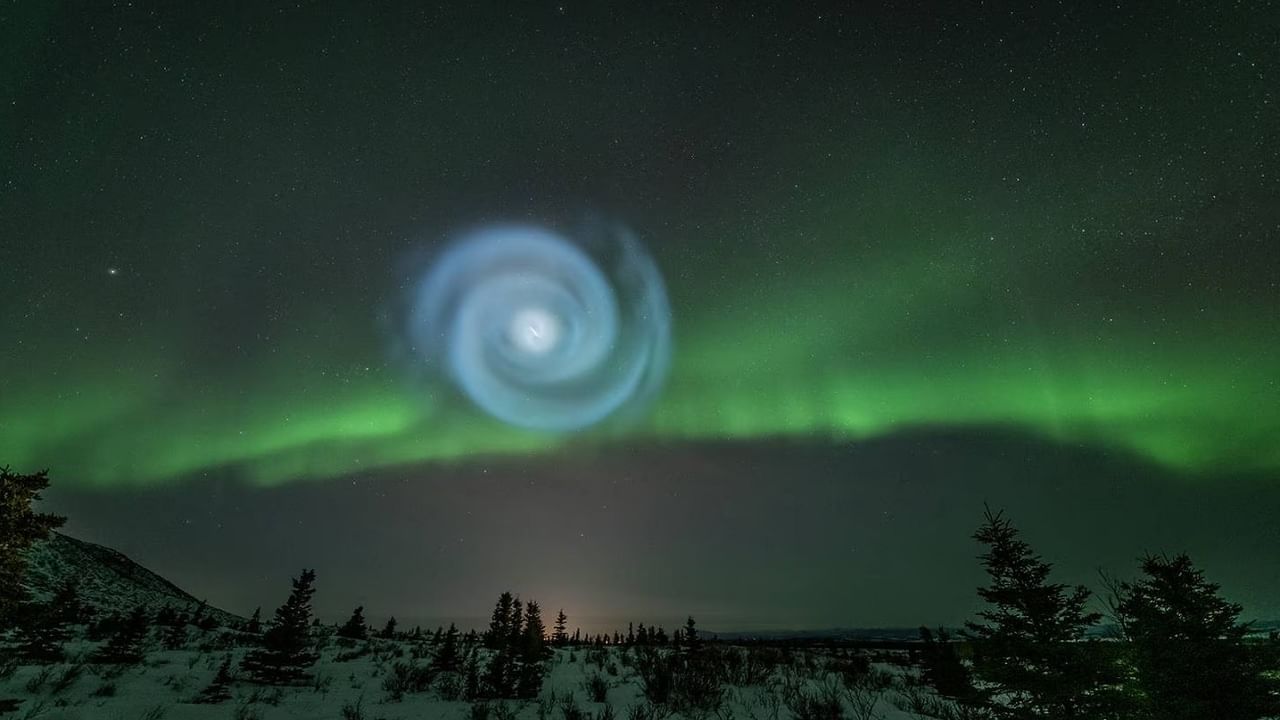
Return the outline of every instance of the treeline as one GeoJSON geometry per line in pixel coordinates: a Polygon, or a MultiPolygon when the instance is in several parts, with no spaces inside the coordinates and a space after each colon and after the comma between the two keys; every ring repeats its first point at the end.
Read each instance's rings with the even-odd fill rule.
{"type": "MultiPolygon", "coordinates": [[[[548,630],[539,603],[504,592],[496,599],[487,630],[462,632],[455,626],[404,630],[393,617],[378,629],[371,628],[359,606],[343,624],[325,625],[313,616],[316,572],[304,569],[293,581],[288,597],[265,622],[259,609],[238,628],[220,627],[209,607],[94,611],[69,582],[43,602],[29,596],[21,584],[24,551],[61,524],[63,519],[31,509],[48,483],[46,474],[19,475],[0,468],[0,626],[7,654],[21,662],[46,664],[62,662],[72,631],[98,643],[87,658],[96,664],[120,666],[142,662],[150,647],[225,652],[213,681],[193,702],[222,702],[233,679],[280,686],[318,681],[311,670],[323,653],[338,664],[371,655],[388,668],[382,686],[391,700],[430,690],[447,700],[531,699],[540,695],[554,649],[565,648],[569,663],[579,655],[605,672],[588,678],[590,695],[602,698],[620,662],[633,672],[648,703],[699,716],[720,708],[724,686],[774,683],[794,659],[781,652],[747,651],[706,642],[692,619],[675,631],[632,623],[624,633],[583,635],[561,609],[548,630]],[[230,650],[245,647],[237,664],[230,650]]],[[[1253,720],[1280,715],[1280,636],[1257,640],[1240,618],[1242,606],[1227,600],[1185,554],[1142,557],[1134,580],[1103,579],[1103,594],[1053,581],[1053,565],[1038,555],[1002,513],[989,511],[973,537],[985,548],[979,558],[989,580],[977,593],[986,605],[954,639],[944,630],[921,629],[920,673],[936,693],[914,699],[911,711],[930,718],[1009,720],[1253,720]],[[1095,632],[1105,617],[1117,628],[1114,637],[1100,639],[1095,632]]],[[[832,667],[850,682],[845,700],[814,696],[796,674],[783,674],[782,698],[797,717],[826,717],[853,702],[872,712],[875,692],[887,685],[863,657],[839,656],[832,667]]]]}

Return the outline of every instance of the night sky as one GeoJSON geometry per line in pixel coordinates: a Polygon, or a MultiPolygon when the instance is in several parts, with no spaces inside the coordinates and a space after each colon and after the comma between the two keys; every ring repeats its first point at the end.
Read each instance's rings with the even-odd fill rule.
{"type": "Polygon", "coordinates": [[[300,566],[318,569],[317,610],[333,620],[357,604],[407,622],[476,617],[506,588],[602,628],[625,618],[672,624],[691,611],[710,629],[955,624],[976,606],[977,548],[968,538],[986,502],[1005,508],[1068,580],[1096,584],[1096,568],[1128,574],[1143,551],[1188,551],[1251,617],[1280,617],[1280,13],[1264,2],[1165,9],[1072,3],[1034,10],[884,8],[751,10],[737,3],[604,10],[589,2],[382,9],[363,3],[205,4],[30,2],[0,8],[0,464],[52,471],[48,507],[70,516],[67,532],[116,547],[210,602],[239,613],[279,603],[300,566]],[[625,224],[653,257],[669,296],[673,344],[665,386],[639,416],[570,434],[524,429],[496,420],[446,383],[427,384],[404,362],[398,307],[429,259],[462,229],[503,221],[570,229],[595,216],[625,224]]]}

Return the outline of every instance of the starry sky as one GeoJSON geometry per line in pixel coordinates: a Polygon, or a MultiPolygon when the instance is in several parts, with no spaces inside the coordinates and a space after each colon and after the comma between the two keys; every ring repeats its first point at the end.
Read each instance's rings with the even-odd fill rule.
{"type": "Polygon", "coordinates": [[[1263,2],[1165,9],[1083,3],[1024,10],[882,6],[756,8],[692,3],[629,10],[568,2],[371,8],[361,3],[257,3],[242,7],[53,2],[0,9],[0,280],[0,464],[52,471],[51,507],[69,515],[68,532],[114,546],[233,612],[275,603],[298,566],[318,567],[320,611],[338,616],[357,603],[405,618],[469,618],[507,586],[605,626],[621,617],[673,621],[695,611],[717,628],[957,623],[974,607],[975,549],[967,538],[986,501],[1008,509],[1069,580],[1094,583],[1099,565],[1123,574],[1144,550],[1189,550],[1253,616],[1280,616],[1280,454],[1280,95],[1276,91],[1280,14],[1263,2]],[[652,254],[670,294],[674,347],[667,384],[645,416],[566,436],[513,428],[485,415],[459,394],[413,382],[395,357],[391,312],[415,265],[459,228],[486,222],[571,223],[593,212],[626,222],[652,254]]]}

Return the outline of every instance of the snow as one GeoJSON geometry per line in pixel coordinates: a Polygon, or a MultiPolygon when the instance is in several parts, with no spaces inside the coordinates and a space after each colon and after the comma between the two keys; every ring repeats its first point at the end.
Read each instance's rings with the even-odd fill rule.
{"type": "MultiPolygon", "coordinates": [[[[213,705],[193,704],[193,700],[210,682],[228,651],[237,663],[248,648],[203,652],[194,649],[149,651],[143,664],[136,666],[107,666],[78,661],[46,666],[19,666],[0,681],[0,698],[21,698],[22,704],[12,717],[57,720],[200,720],[355,719],[408,720],[471,717],[472,702],[442,700],[434,690],[404,695],[400,702],[391,699],[382,684],[394,661],[408,659],[415,643],[408,640],[375,640],[372,653],[346,662],[335,658],[349,649],[330,642],[313,670],[314,680],[305,686],[275,687],[256,684],[239,677],[231,686],[232,699],[213,705]],[[349,713],[357,704],[363,715],[349,713]],[[65,688],[56,687],[65,678],[65,688]]],[[[555,649],[539,699],[525,701],[499,701],[520,720],[561,720],[563,698],[570,696],[589,720],[601,717],[607,703],[618,720],[628,720],[631,709],[646,703],[638,678],[623,657],[626,648],[606,647],[603,667],[588,662],[586,649],[555,649]],[[606,704],[590,701],[585,680],[597,672],[609,681],[606,704]]],[[[825,651],[790,650],[797,659],[791,669],[779,668],[765,684],[747,687],[726,686],[720,717],[747,720],[785,720],[794,717],[783,698],[784,672],[810,689],[825,683],[843,688],[836,675],[824,674],[825,651]]],[[[919,717],[896,707],[904,694],[926,692],[913,681],[912,673],[892,665],[872,665],[887,686],[882,689],[867,687],[862,695],[873,703],[868,714],[859,714],[846,699],[844,717],[850,720],[906,720],[919,717]]],[[[70,658],[88,658],[95,644],[81,641],[67,645],[70,658]]]]}

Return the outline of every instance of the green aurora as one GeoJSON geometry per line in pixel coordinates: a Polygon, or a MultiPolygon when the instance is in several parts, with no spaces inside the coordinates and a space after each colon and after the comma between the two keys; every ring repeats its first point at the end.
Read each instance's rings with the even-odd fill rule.
{"type": "MultiPolygon", "coordinates": [[[[599,429],[571,442],[616,442],[621,437],[661,440],[785,437],[860,439],[919,425],[1010,425],[1066,442],[1086,442],[1131,451],[1189,473],[1206,468],[1273,469],[1280,466],[1280,387],[1275,339],[1265,331],[1274,318],[1248,318],[1248,308],[1188,307],[1188,301],[1163,309],[1107,308],[1107,302],[1063,301],[1052,285],[1058,263],[1036,256],[1006,260],[994,246],[983,259],[978,237],[960,252],[951,247],[905,257],[859,258],[860,229],[834,226],[826,234],[848,233],[849,252],[793,288],[787,274],[762,275],[743,267],[725,271],[732,278],[752,278],[741,291],[710,302],[676,304],[677,350],[668,387],[649,418],[629,427],[599,429]],[[1152,324],[1146,315],[1155,312],[1170,320],[1152,324]],[[1050,302],[1032,289],[1049,285],[1050,302]]],[[[225,465],[239,465],[255,482],[271,484],[428,460],[448,460],[493,453],[553,450],[571,438],[513,430],[488,419],[444,388],[433,398],[386,361],[385,347],[371,337],[364,352],[327,364],[321,351],[331,336],[368,336],[378,308],[371,306],[311,333],[315,345],[274,350],[240,366],[195,377],[137,344],[83,341],[95,348],[27,368],[5,367],[7,377],[24,377],[0,409],[0,457],[19,467],[54,465],[66,480],[91,484],[165,482],[225,465]]],[[[933,234],[974,235],[966,227],[932,227],[933,234]]],[[[696,294],[672,281],[676,298],[696,294]]]]}
{"type": "MultiPolygon", "coordinates": [[[[127,92],[89,96],[84,87],[125,87],[128,68],[69,69],[55,99],[20,121],[25,138],[2,206],[8,221],[0,270],[10,290],[0,316],[0,460],[17,468],[51,467],[60,482],[92,486],[170,483],[232,465],[256,483],[271,485],[396,465],[621,442],[775,437],[849,442],[917,426],[1006,426],[1061,440],[1131,452],[1178,471],[1274,471],[1280,464],[1280,293],[1273,273],[1280,215],[1274,157],[1279,106],[1260,60],[1261,36],[1226,27],[1243,39],[1229,49],[1207,39],[1184,52],[1206,57],[1201,70],[1150,65],[1162,49],[1118,40],[1107,57],[1035,56],[1016,69],[1038,82],[1010,91],[999,57],[966,57],[968,85],[950,82],[946,66],[834,63],[778,101],[756,107],[744,91],[759,67],[740,67],[724,81],[755,116],[689,106],[681,89],[699,82],[668,59],[672,90],[646,85],[649,119],[591,102],[593,83],[562,84],[515,61],[475,98],[456,94],[467,79],[451,74],[434,86],[457,104],[453,121],[405,99],[403,88],[365,81],[378,70],[303,67],[295,77],[254,76],[258,54],[224,58],[216,76],[197,103],[175,96],[152,111],[127,92]],[[669,283],[676,333],[672,374],[652,413],[636,423],[564,438],[513,430],[488,419],[449,390],[417,387],[388,358],[388,332],[378,321],[397,288],[398,256],[408,247],[433,243],[469,216],[441,211],[463,195],[474,211],[500,217],[561,207],[551,193],[613,207],[647,241],[669,283]],[[558,172],[571,180],[546,191],[531,210],[475,192],[502,177],[541,177],[558,172]],[[297,126],[293,116],[325,106],[376,108],[377,126],[297,126]],[[478,167],[482,136],[522,138],[513,147],[494,146],[474,181],[438,190],[427,170],[478,167]],[[463,131],[485,107],[504,102],[530,106],[495,117],[473,135],[463,131]],[[648,151],[659,142],[691,145],[700,163],[648,151]],[[247,296],[230,321],[219,313],[247,296]]],[[[181,67],[187,49],[156,49],[181,67]]],[[[24,102],[44,94],[26,84],[24,102]]]]}

